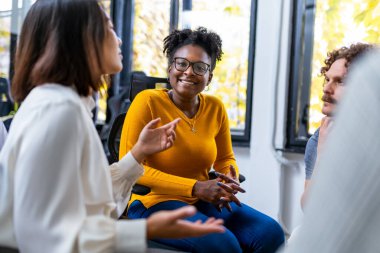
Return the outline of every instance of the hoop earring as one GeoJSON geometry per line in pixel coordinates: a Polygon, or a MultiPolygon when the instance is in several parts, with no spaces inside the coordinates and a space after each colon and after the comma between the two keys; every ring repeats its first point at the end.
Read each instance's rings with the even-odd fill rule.
{"type": "Polygon", "coordinates": [[[209,85],[207,85],[205,89],[203,90],[207,92],[208,90],[209,92],[209,85]]]}

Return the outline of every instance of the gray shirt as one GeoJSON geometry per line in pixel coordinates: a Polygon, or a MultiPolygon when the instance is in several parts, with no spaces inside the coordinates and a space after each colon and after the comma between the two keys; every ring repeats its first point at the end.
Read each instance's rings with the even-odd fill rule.
{"type": "Polygon", "coordinates": [[[309,139],[306,146],[304,159],[305,165],[305,169],[306,179],[310,181],[315,166],[317,155],[317,150],[319,135],[319,127],[315,132],[309,139]]]}

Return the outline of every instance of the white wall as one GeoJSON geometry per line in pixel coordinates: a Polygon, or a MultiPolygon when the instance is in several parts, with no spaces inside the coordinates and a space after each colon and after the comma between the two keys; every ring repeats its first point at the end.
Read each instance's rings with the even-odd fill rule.
{"type": "Polygon", "coordinates": [[[289,66],[292,20],[292,0],[258,0],[256,27],[256,40],[253,95],[253,104],[251,138],[250,148],[235,147],[234,150],[241,173],[246,176],[247,180],[243,185],[247,192],[238,196],[245,203],[265,213],[278,220],[286,230],[291,230],[300,223],[302,216],[299,201],[303,188],[304,176],[303,155],[293,154],[285,154],[275,151],[275,148],[282,149],[284,144],[287,98],[287,93],[289,66]]]}

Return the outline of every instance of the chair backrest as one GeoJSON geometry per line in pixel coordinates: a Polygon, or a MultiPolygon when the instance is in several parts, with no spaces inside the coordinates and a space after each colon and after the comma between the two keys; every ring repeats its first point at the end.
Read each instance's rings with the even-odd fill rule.
{"type": "Polygon", "coordinates": [[[167,78],[154,77],[148,76],[143,72],[137,71],[133,72],[132,71],[131,80],[131,84],[129,96],[130,101],[133,101],[137,94],[142,91],[148,89],[153,89],[158,88],[157,85],[162,84],[167,88],[171,88],[167,78]]]}
{"type": "Polygon", "coordinates": [[[111,127],[111,129],[108,138],[108,149],[110,153],[109,163],[110,162],[111,163],[115,162],[119,160],[119,152],[120,140],[121,132],[124,121],[126,114],[126,112],[118,115],[115,119],[111,127]]]}
{"type": "Polygon", "coordinates": [[[10,96],[9,89],[9,83],[8,79],[1,77],[0,78],[0,117],[7,116],[13,109],[13,102],[10,96]]]}
{"type": "Polygon", "coordinates": [[[148,89],[155,89],[157,84],[163,84],[167,87],[169,87],[167,78],[152,77],[148,76],[143,72],[139,72],[135,71],[137,72],[132,72],[130,81],[131,85],[130,86],[128,99],[125,101],[129,101],[124,105],[123,109],[118,116],[114,118],[108,137],[107,145],[108,143],[108,149],[110,153],[110,162],[118,161],[120,140],[121,132],[126,114],[126,113],[129,108],[130,104],[139,92],[148,89]]]}
{"type": "MultiPolygon", "coordinates": [[[[131,86],[130,86],[128,99],[124,101],[126,101],[122,112],[115,118],[112,124],[108,137],[107,143],[109,154],[110,152],[109,161],[110,163],[118,161],[119,157],[119,153],[120,139],[122,129],[127,111],[129,108],[130,104],[139,92],[148,89],[155,89],[157,84],[163,84],[169,88],[168,81],[166,78],[162,78],[146,76],[145,72],[132,72],[131,77],[131,86]]],[[[136,184],[133,188],[132,192],[136,194],[143,195],[150,193],[150,189],[151,188],[136,184]]]]}

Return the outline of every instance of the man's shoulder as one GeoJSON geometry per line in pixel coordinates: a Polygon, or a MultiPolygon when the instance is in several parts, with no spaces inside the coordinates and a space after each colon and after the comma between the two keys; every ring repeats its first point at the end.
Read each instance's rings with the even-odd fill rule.
{"type": "Polygon", "coordinates": [[[311,140],[313,142],[314,141],[318,142],[319,136],[319,132],[320,128],[318,128],[310,138],[309,137],[308,144],[311,140]]]}

